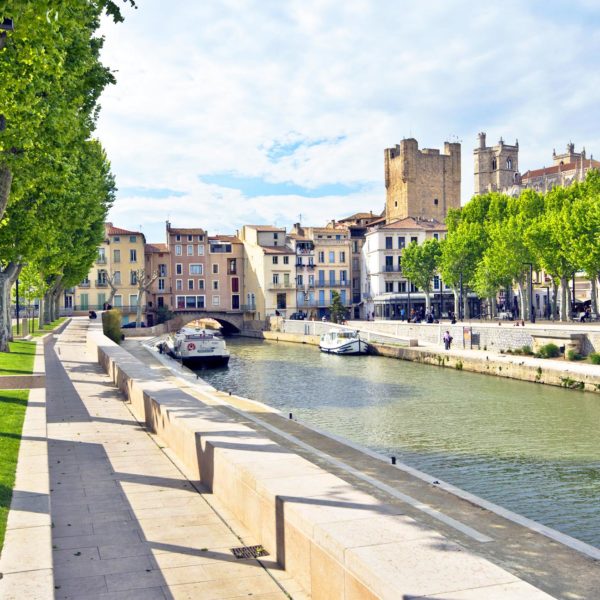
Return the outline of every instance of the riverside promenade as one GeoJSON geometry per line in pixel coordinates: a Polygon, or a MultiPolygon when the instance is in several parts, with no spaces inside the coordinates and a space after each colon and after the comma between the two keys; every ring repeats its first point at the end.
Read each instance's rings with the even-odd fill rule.
{"type": "MultiPolygon", "coordinates": [[[[76,318],[57,340],[46,344],[47,430],[52,555],[44,574],[52,573],[55,599],[189,598],[212,599],[346,598],[372,600],[376,598],[459,600],[541,600],[546,599],[593,600],[600,584],[596,561],[576,552],[409,474],[380,464],[354,448],[265,411],[262,405],[234,397],[226,407],[227,396],[201,384],[198,388],[166,370],[162,362],[140,362],[120,348],[106,344],[114,359],[128,361],[125,368],[154,373],[155,379],[147,384],[148,393],[172,412],[151,411],[157,427],[173,426],[189,423],[194,413],[210,416],[215,442],[211,441],[211,429],[201,430],[203,451],[214,456],[210,479],[217,488],[227,477],[217,470],[228,467],[223,457],[247,454],[251,461],[242,460],[246,484],[255,472],[254,489],[263,494],[260,506],[267,512],[266,499],[276,489],[278,543],[265,545],[272,555],[259,560],[234,560],[230,549],[234,547],[264,543],[256,529],[252,534],[223,501],[198,482],[186,478],[175,447],[151,433],[133,417],[130,405],[113,383],[135,390],[113,370],[109,378],[86,346],[90,321],[76,318]],[[280,516],[309,527],[313,537],[301,558],[310,564],[312,583],[293,578],[275,561],[281,556],[291,565],[297,560],[291,526],[279,527],[280,516]],[[351,578],[337,579],[340,563],[369,585],[369,590],[351,578]],[[169,396],[161,400],[157,384],[160,380],[169,396]],[[279,536],[285,534],[285,552],[280,553],[279,536]],[[244,426],[254,428],[255,436],[243,432],[244,426]],[[298,465],[298,475],[286,465],[298,465]],[[343,464],[355,466],[350,473],[343,464]],[[265,444],[258,436],[269,436],[265,444]]],[[[24,576],[10,589],[0,586],[0,598],[52,598],[36,592],[24,576]]],[[[14,538],[3,552],[13,556],[24,549],[14,538]]],[[[269,514],[251,513],[251,518],[268,524],[269,514]]],[[[134,354],[142,358],[149,353],[140,347],[134,354]]],[[[244,501],[237,486],[235,501],[244,501]]]]}
{"type": "MultiPolygon", "coordinates": [[[[41,574],[43,581],[27,575],[26,567],[18,579],[7,576],[0,581],[0,599],[5,600],[93,600],[231,599],[251,597],[255,600],[281,600],[289,597],[283,590],[296,594],[298,586],[270,560],[236,559],[229,550],[254,541],[245,529],[197,482],[189,481],[169,457],[167,450],[137,423],[122,398],[94,358],[84,352],[88,320],[75,319],[57,340],[47,343],[45,352],[46,378],[47,428],[37,428],[38,440],[43,440],[42,431],[47,431],[52,555],[42,559],[46,568],[41,574]],[[48,570],[53,574],[53,586],[47,586],[48,570]]],[[[25,528],[8,537],[3,553],[3,565],[32,560],[45,552],[44,541],[33,540],[25,528]]],[[[39,513],[21,513],[21,520],[27,519],[30,525],[39,524],[39,513]]]]}

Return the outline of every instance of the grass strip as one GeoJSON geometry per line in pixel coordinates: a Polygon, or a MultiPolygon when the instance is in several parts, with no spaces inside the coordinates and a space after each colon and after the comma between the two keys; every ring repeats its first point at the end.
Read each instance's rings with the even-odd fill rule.
{"type": "Polygon", "coordinates": [[[13,375],[20,375],[31,374],[33,371],[36,343],[31,341],[20,340],[20,341],[9,342],[10,353],[0,353],[0,376],[13,375]]]}
{"type": "Polygon", "coordinates": [[[15,474],[23,424],[28,398],[29,390],[13,390],[9,391],[1,390],[0,395],[0,553],[3,547],[7,518],[10,506],[15,479],[15,474]]]}
{"type": "Polygon", "coordinates": [[[33,338],[42,336],[51,331],[55,329],[66,320],[66,317],[61,317],[48,324],[44,325],[41,329],[37,329],[36,331],[31,334],[33,338]]]}

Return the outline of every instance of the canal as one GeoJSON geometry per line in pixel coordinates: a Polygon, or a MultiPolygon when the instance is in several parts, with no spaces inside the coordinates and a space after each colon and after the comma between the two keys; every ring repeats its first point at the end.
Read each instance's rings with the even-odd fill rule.
{"type": "Polygon", "coordinates": [[[201,376],[214,387],[259,401],[285,412],[292,412],[299,419],[383,454],[397,456],[399,460],[493,502],[600,548],[600,396],[380,357],[344,357],[321,354],[316,347],[298,344],[269,342],[244,338],[229,338],[227,343],[232,355],[228,369],[202,371],[201,376]]]}

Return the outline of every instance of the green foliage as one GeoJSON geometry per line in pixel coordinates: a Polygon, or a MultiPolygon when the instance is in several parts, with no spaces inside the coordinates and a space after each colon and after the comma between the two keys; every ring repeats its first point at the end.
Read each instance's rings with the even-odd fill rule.
{"type": "Polygon", "coordinates": [[[157,324],[161,324],[173,318],[173,312],[166,307],[162,306],[157,309],[157,324]]]}
{"type": "Polygon", "coordinates": [[[560,352],[559,348],[556,344],[552,343],[548,343],[540,347],[537,354],[541,358],[555,358],[560,356],[560,352]]]}
{"type": "Polygon", "coordinates": [[[567,359],[570,361],[579,361],[583,359],[582,355],[575,350],[570,348],[567,352],[567,359]]]}
{"type": "Polygon", "coordinates": [[[117,344],[121,342],[121,327],[122,317],[121,312],[115,309],[110,309],[112,310],[102,312],[102,317],[103,331],[106,336],[117,344]]]}
{"type": "Polygon", "coordinates": [[[16,341],[10,343],[10,353],[0,353],[0,376],[17,375],[24,375],[33,373],[33,369],[36,347],[36,343],[28,341],[16,341]]]}
{"type": "Polygon", "coordinates": [[[594,352],[589,354],[589,359],[592,364],[596,365],[600,365],[600,353],[599,353],[594,352]]]}
{"type": "Polygon", "coordinates": [[[532,356],[533,354],[533,352],[530,346],[528,345],[523,345],[521,349],[523,355],[532,356]]]}
{"type": "Polygon", "coordinates": [[[332,302],[329,308],[331,319],[333,323],[339,323],[346,319],[346,309],[343,305],[341,301],[340,294],[336,291],[332,291],[332,302]]]}
{"type": "Polygon", "coordinates": [[[425,292],[427,308],[429,308],[429,295],[431,291],[432,284],[432,280],[437,270],[440,261],[441,253],[440,243],[435,239],[429,239],[419,246],[416,242],[412,242],[402,251],[402,270],[404,275],[414,284],[425,292]]]}

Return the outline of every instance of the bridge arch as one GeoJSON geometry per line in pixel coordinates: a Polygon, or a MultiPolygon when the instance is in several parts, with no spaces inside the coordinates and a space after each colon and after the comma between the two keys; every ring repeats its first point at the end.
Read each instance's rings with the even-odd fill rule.
{"type": "Polygon", "coordinates": [[[239,333],[243,327],[243,315],[240,313],[230,313],[223,311],[210,311],[194,312],[188,311],[176,312],[173,321],[178,329],[179,328],[197,319],[212,319],[218,322],[222,327],[223,334],[227,335],[239,333]]]}

